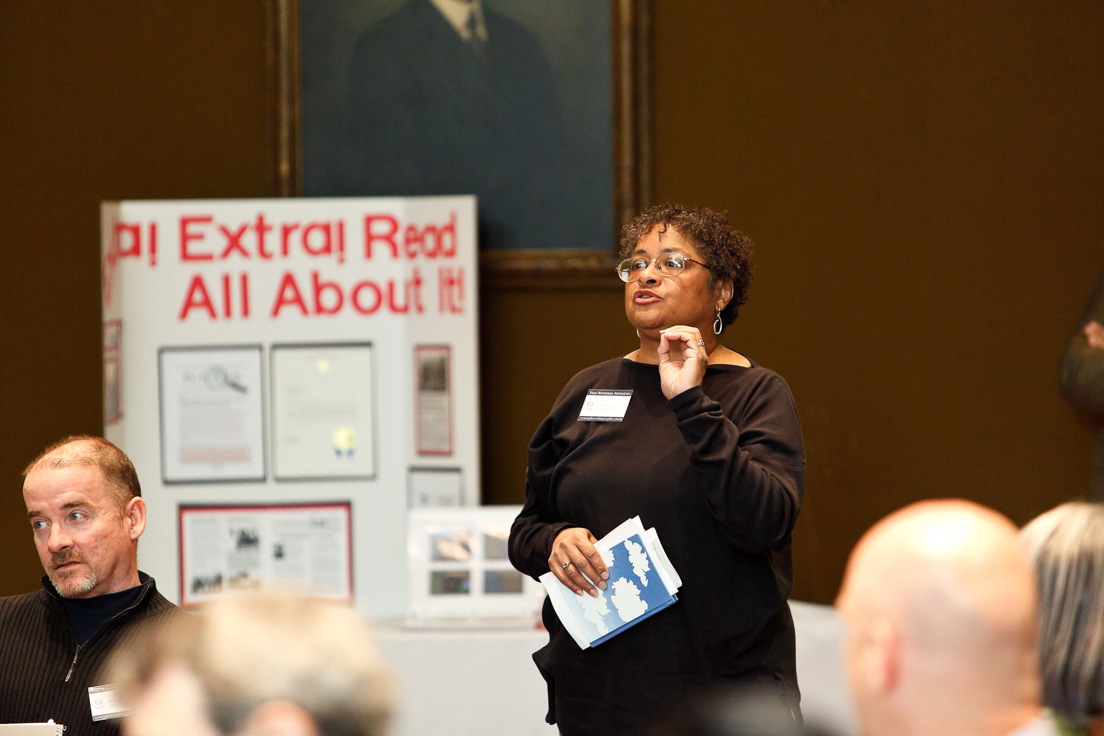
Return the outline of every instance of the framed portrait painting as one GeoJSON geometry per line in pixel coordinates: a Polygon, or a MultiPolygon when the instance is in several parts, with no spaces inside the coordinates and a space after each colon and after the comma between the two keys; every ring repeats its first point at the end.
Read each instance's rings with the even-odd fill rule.
{"type": "Polygon", "coordinates": [[[571,271],[605,281],[616,250],[616,231],[648,200],[650,192],[649,7],[647,0],[274,0],[272,47],[277,89],[280,193],[286,196],[400,196],[474,194],[478,197],[481,270],[487,284],[539,283],[545,274],[571,271]]]}

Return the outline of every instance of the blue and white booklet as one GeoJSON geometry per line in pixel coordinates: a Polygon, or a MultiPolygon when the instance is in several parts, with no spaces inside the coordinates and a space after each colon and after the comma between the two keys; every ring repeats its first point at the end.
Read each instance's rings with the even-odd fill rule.
{"type": "Polygon", "coordinates": [[[675,603],[682,581],[664,552],[654,528],[645,530],[638,516],[632,517],[621,524],[595,544],[609,571],[606,590],[598,589],[598,596],[578,595],[559,581],[551,571],[539,577],[562,624],[582,649],[596,646],[675,603]]]}

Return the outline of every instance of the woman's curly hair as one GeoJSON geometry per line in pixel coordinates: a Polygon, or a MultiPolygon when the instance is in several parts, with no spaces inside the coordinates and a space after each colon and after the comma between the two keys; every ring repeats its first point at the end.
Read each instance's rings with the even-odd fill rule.
{"type": "Polygon", "coordinates": [[[710,289],[719,281],[730,279],[733,286],[733,297],[720,313],[724,327],[735,321],[740,307],[745,303],[752,275],[751,255],[754,245],[746,236],[730,227],[725,213],[719,213],[704,207],[690,207],[668,203],[654,206],[642,212],[623,227],[620,240],[620,254],[622,258],[628,258],[642,238],[658,226],[663,233],[671,228],[694,244],[704,259],[710,274],[710,289]]]}

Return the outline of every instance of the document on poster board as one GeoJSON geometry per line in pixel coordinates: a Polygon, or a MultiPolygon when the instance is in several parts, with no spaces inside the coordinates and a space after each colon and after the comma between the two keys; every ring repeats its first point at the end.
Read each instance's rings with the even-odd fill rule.
{"type": "Polygon", "coordinates": [[[162,475],[165,483],[244,481],[263,481],[266,476],[265,465],[262,348],[258,346],[201,347],[166,347],[159,350],[162,475]]]}
{"type": "Polygon", "coordinates": [[[463,491],[462,469],[442,467],[411,467],[408,471],[408,507],[458,507],[462,505],[463,491]]]}
{"type": "Polygon", "coordinates": [[[417,430],[417,450],[419,455],[452,455],[451,380],[450,348],[446,345],[423,345],[415,347],[416,387],[415,419],[417,430]]]}
{"type": "Polygon", "coordinates": [[[201,604],[231,592],[280,585],[291,586],[322,598],[352,601],[351,505],[347,502],[322,504],[235,506],[181,506],[179,510],[181,577],[181,601],[183,605],[201,604]]]}
{"type": "Polygon", "coordinates": [[[375,456],[372,348],[370,343],[344,344],[274,345],[272,349],[272,410],[273,414],[274,474],[277,480],[367,479],[375,477],[375,456]]]}

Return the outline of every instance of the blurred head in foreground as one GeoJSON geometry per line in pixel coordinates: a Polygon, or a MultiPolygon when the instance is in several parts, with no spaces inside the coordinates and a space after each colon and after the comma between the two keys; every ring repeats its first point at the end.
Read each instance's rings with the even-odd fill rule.
{"type": "Polygon", "coordinates": [[[1076,502],[1062,505],[1034,519],[1021,531],[1021,540],[1034,561],[1040,592],[1040,633],[1038,644],[1045,704],[1072,726],[1095,729],[1092,733],[1104,733],[1104,505],[1076,502]]]}
{"type": "Polygon", "coordinates": [[[1040,686],[1034,644],[1037,629],[1035,581],[1030,562],[1018,543],[1016,527],[1004,516],[971,502],[946,500],[915,503],[882,519],[863,536],[850,556],[837,606],[849,629],[843,657],[863,732],[866,736],[922,734],[989,736],[1009,734],[1040,716],[1040,686]]]}
{"type": "Polygon", "coordinates": [[[110,671],[131,711],[124,724],[125,736],[378,736],[385,735],[394,697],[387,667],[367,628],[352,607],[289,595],[261,594],[213,602],[196,616],[183,616],[141,638],[137,644],[114,655],[110,671]]]}

